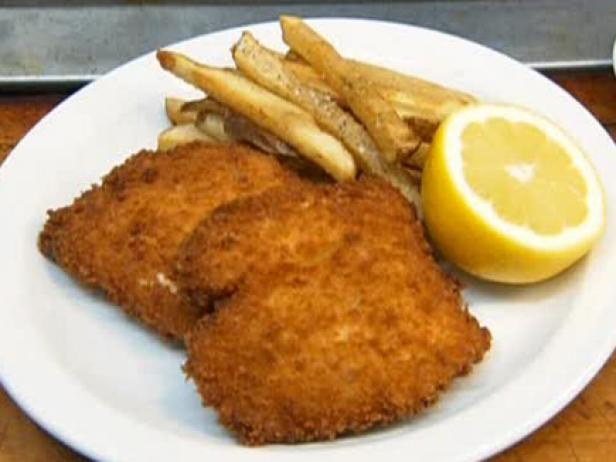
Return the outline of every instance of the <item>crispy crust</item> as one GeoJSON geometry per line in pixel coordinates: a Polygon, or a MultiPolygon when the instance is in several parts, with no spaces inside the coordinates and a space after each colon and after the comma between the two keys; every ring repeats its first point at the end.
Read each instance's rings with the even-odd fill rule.
{"type": "Polygon", "coordinates": [[[326,439],[393,422],[418,412],[436,399],[454,378],[468,372],[490,347],[490,333],[479,325],[463,305],[458,284],[441,270],[433,259],[421,227],[408,204],[394,189],[379,180],[369,180],[331,186],[305,186],[274,190],[223,206],[202,223],[185,243],[178,256],[179,282],[201,306],[215,304],[215,313],[202,319],[187,337],[188,360],[184,369],[196,384],[205,404],[215,407],[221,422],[235,433],[242,442],[253,445],[274,442],[297,442],[326,439]]]}
{"type": "Polygon", "coordinates": [[[48,212],[49,217],[39,237],[40,251],[86,286],[102,290],[111,301],[121,306],[124,311],[159,332],[163,337],[182,341],[184,334],[202,314],[202,310],[182,297],[175,284],[172,274],[173,260],[180,244],[204,216],[220,205],[237,198],[244,197],[298,180],[272,158],[240,146],[211,147],[194,143],[166,152],[141,151],[113,170],[104,178],[100,186],[94,186],[74,201],[72,205],[48,212]]]}

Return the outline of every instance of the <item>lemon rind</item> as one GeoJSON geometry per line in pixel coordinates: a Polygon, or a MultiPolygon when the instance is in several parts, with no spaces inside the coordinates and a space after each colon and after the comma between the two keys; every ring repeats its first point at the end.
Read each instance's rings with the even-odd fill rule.
{"type": "Polygon", "coordinates": [[[605,215],[604,194],[598,177],[590,161],[580,147],[555,124],[541,115],[510,105],[480,104],[467,107],[450,116],[445,123],[444,153],[446,169],[455,187],[463,197],[465,202],[478,217],[491,228],[515,243],[541,251],[558,252],[589,240],[594,240],[603,228],[605,215]],[[467,183],[464,177],[461,153],[462,148],[461,135],[466,126],[472,122],[481,122],[494,117],[502,117],[513,122],[525,122],[537,126],[553,141],[562,146],[569,155],[587,185],[586,203],[588,212],[586,219],[578,226],[565,228],[559,234],[553,235],[538,234],[529,228],[508,222],[500,217],[489,202],[477,195],[467,183]]]}

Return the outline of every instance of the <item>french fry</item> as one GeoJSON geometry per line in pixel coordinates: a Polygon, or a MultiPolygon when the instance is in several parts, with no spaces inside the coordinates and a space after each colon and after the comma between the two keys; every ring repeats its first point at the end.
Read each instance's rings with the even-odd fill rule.
{"type": "MultiPolygon", "coordinates": [[[[422,93],[412,94],[410,89],[406,92],[390,87],[380,86],[376,83],[372,83],[376,90],[392,105],[398,116],[408,124],[417,134],[423,142],[430,142],[438,126],[447,115],[454,110],[466,104],[460,101],[453,90],[451,100],[445,96],[447,89],[443,89],[444,94],[438,96],[444,99],[435,104],[433,97],[422,93]]],[[[325,94],[337,102],[340,107],[347,108],[346,102],[328,85],[321,78],[314,69],[304,62],[295,60],[289,61],[286,56],[282,65],[289,71],[304,85],[325,94]]],[[[386,86],[387,82],[382,80],[380,84],[386,86]]],[[[427,84],[429,89],[430,82],[421,81],[427,84]]],[[[422,80],[409,76],[410,79],[422,80]]],[[[358,67],[360,71],[364,67],[358,67]]]]}
{"type": "Polygon", "coordinates": [[[345,180],[355,178],[356,167],[352,156],[340,141],[319,128],[311,115],[296,105],[287,101],[264,89],[237,73],[196,63],[181,54],[160,50],[157,54],[158,60],[163,68],[206,92],[214,98],[266,130],[274,134],[291,145],[300,153],[319,165],[337,180],[345,180]]]}
{"type": "MultiPolygon", "coordinates": [[[[364,62],[350,59],[346,61],[352,69],[372,84],[382,97],[394,105],[400,116],[404,118],[416,117],[421,118],[431,118],[441,120],[455,110],[466,105],[477,102],[476,98],[469,94],[456,90],[416,77],[364,62]]],[[[341,98],[336,92],[323,81],[321,76],[306,62],[297,58],[295,54],[290,56],[289,52],[285,57],[285,63],[296,76],[305,84],[331,94],[336,100],[341,98]]]]}
{"type": "Polygon", "coordinates": [[[289,50],[288,50],[284,56],[285,60],[295,62],[307,64],[303,58],[293,50],[291,49],[289,50]]]}
{"type": "Polygon", "coordinates": [[[278,155],[282,157],[292,157],[297,158],[299,157],[296,151],[284,141],[270,132],[261,128],[245,117],[235,114],[229,114],[225,119],[225,131],[231,136],[238,140],[252,145],[265,152],[278,155]]]}
{"type": "Polygon", "coordinates": [[[246,32],[232,49],[233,58],[239,70],[252,80],[274,93],[296,104],[311,114],[319,125],[342,141],[353,155],[359,167],[364,171],[384,178],[393,184],[410,200],[418,206],[416,188],[408,179],[406,173],[402,168],[384,161],[381,157],[376,146],[367,131],[348,113],[339,107],[329,95],[303,83],[297,77],[285,64],[278,54],[260,45],[251,34],[246,32]]]}
{"type": "Polygon", "coordinates": [[[383,67],[351,59],[348,61],[351,68],[382,90],[391,90],[391,94],[383,93],[386,99],[423,107],[432,104],[432,110],[446,116],[454,106],[460,107],[478,101],[472,95],[456,90],[416,77],[408,75],[383,67]]]}
{"type": "MultiPolygon", "coordinates": [[[[419,190],[421,182],[421,178],[422,174],[421,171],[407,166],[404,167],[409,176],[409,177],[413,183],[417,185],[417,190],[419,190]]],[[[418,217],[422,218],[421,215],[418,217]]]]}
{"type": "Polygon", "coordinates": [[[197,111],[187,111],[183,110],[183,106],[185,105],[186,101],[178,98],[168,97],[165,100],[165,111],[168,118],[170,122],[174,125],[184,124],[191,123],[195,121],[197,116],[197,111]]]}
{"type": "Polygon", "coordinates": [[[416,152],[413,153],[410,157],[414,156],[423,144],[431,143],[435,133],[439,126],[441,121],[437,119],[435,119],[424,117],[410,117],[406,119],[406,121],[420,137],[422,141],[422,143],[416,152]]]}
{"type": "Polygon", "coordinates": [[[437,100],[427,96],[423,96],[419,93],[413,94],[402,91],[389,88],[380,88],[379,90],[384,97],[392,104],[396,112],[418,135],[424,142],[431,142],[435,132],[439,125],[449,114],[462,107],[468,104],[459,100],[437,100]]]}
{"type": "MultiPolygon", "coordinates": [[[[429,81],[364,62],[350,59],[346,61],[353,70],[371,83],[379,94],[393,106],[396,113],[416,131],[422,141],[431,141],[435,131],[441,121],[453,111],[476,101],[474,97],[466,93],[445,87],[429,81]]],[[[341,106],[346,106],[345,101],[329,86],[322,80],[321,76],[300,57],[291,50],[285,57],[285,64],[300,80],[304,84],[330,94],[341,106]]]]}
{"type": "Polygon", "coordinates": [[[406,159],[402,161],[403,166],[413,169],[418,172],[421,172],[429,154],[430,146],[428,143],[422,143],[418,149],[413,155],[406,159]]]}
{"type": "Polygon", "coordinates": [[[267,131],[261,128],[243,116],[235,114],[227,108],[221,105],[220,112],[200,113],[196,123],[196,127],[208,135],[222,143],[243,142],[251,145],[263,151],[268,153],[286,157],[297,157],[297,152],[284,141],[267,131]]]}
{"type": "Polygon", "coordinates": [[[332,89],[314,69],[305,63],[301,62],[296,62],[285,60],[281,60],[282,64],[288,72],[291,72],[296,78],[300,82],[304,85],[327,95],[341,106],[346,107],[346,103],[340,95],[332,89]]]}
{"type": "Polygon", "coordinates": [[[189,101],[183,104],[182,111],[193,111],[198,114],[203,112],[216,114],[224,116],[229,112],[228,108],[211,98],[208,97],[198,100],[189,101]]]}
{"type": "MultiPolygon", "coordinates": [[[[393,107],[398,116],[408,124],[417,134],[423,142],[430,142],[438,126],[446,116],[455,110],[467,104],[466,100],[458,97],[458,91],[452,90],[449,98],[447,89],[436,85],[438,94],[430,95],[431,83],[408,75],[409,82],[418,81],[424,85],[425,91],[413,92],[410,87],[404,90],[395,88],[398,82],[389,82],[384,78],[388,76],[383,72],[380,82],[371,81],[374,87],[393,107]]],[[[289,61],[286,57],[283,65],[304,85],[326,94],[344,108],[348,107],[346,102],[318,75],[316,71],[307,64],[299,61],[289,61]]],[[[358,62],[358,73],[366,69],[372,69],[372,65],[358,62]]],[[[398,74],[401,79],[408,76],[398,74]]]]}
{"type": "Polygon", "coordinates": [[[222,115],[214,113],[200,112],[195,123],[196,128],[213,138],[222,143],[229,143],[236,140],[226,132],[224,118],[222,115]]]}
{"type": "Polygon", "coordinates": [[[355,60],[349,60],[350,66],[357,72],[373,84],[382,96],[394,106],[396,112],[418,135],[425,142],[431,142],[435,132],[441,122],[452,112],[476,101],[474,97],[466,93],[445,87],[420,78],[400,73],[386,68],[355,60]]]}
{"type": "Polygon", "coordinates": [[[170,149],[180,145],[189,143],[194,141],[198,141],[211,144],[218,144],[217,140],[207,135],[198,129],[191,123],[175,125],[161,132],[158,137],[158,150],[162,151],[170,149]]]}
{"type": "Polygon", "coordinates": [[[331,87],[342,96],[358,119],[363,122],[382,154],[389,163],[406,157],[418,147],[420,139],[412,130],[397,114],[394,109],[377,91],[370,83],[357,73],[333,47],[299,18],[286,16],[281,16],[280,21],[283,32],[283,38],[286,43],[320,73],[331,87]]]}
{"type": "Polygon", "coordinates": [[[287,157],[297,157],[297,152],[285,142],[270,132],[263,129],[245,117],[236,113],[212,98],[205,98],[200,100],[185,102],[184,110],[198,110],[199,114],[196,126],[215,138],[226,139],[230,142],[244,142],[252,145],[265,152],[287,157]],[[210,118],[215,118],[219,120],[206,120],[204,124],[199,122],[210,118]]]}

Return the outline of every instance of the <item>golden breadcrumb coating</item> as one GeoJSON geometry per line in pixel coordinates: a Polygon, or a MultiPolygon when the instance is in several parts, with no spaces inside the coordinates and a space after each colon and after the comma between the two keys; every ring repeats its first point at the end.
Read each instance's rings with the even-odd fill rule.
{"type": "Polygon", "coordinates": [[[109,299],[129,314],[157,331],[164,337],[182,341],[184,334],[202,314],[202,310],[182,297],[172,276],[173,262],[179,245],[198,223],[216,207],[229,201],[261,192],[296,180],[295,176],[282,167],[274,158],[240,146],[209,146],[198,144],[189,144],[167,152],[140,151],[105,176],[100,186],[94,186],[74,201],[72,205],[48,212],[49,217],[39,238],[39,247],[42,252],[83,284],[103,291],[109,299]]]}
{"type": "Polygon", "coordinates": [[[178,281],[199,307],[214,306],[214,313],[201,319],[187,337],[188,359],[184,370],[194,380],[205,404],[215,407],[221,422],[247,444],[322,440],[390,423],[412,415],[432,403],[454,378],[467,373],[490,347],[490,335],[465,308],[458,284],[436,265],[420,224],[409,205],[398,192],[380,180],[369,179],[330,186],[301,185],[272,189],[260,195],[226,204],[203,221],[182,247],[177,260],[178,281]]]}

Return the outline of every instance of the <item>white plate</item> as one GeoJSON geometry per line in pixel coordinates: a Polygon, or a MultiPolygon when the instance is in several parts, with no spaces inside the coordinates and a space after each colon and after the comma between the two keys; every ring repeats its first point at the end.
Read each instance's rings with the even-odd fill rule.
{"type": "MultiPolygon", "coordinates": [[[[493,333],[492,351],[468,378],[458,380],[437,405],[421,416],[388,429],[320,444],[247,448],[239,446],[216,422],[214,412],[202,408],[191,383],[186,383],[180,370],[184,352],[161,343],[102,300],[89,295],[38,253],[35,243],[47,209],[65,204],[135,150],[154,146],[157,133],[167,124],[162,107],[164,95],[190,96],[199,94],[160,69],[152,53],[137,59],[103,77],[64,102],[26,136],[0,170],[0,272],[2,276],[2,302],[0,310],[0,377],[9,394],[38,422],[62,440],[95,459],[122,461],[208,460],[210,456],[232,460],[396,460],[473,460],[489,456],[518,440],[552,416],[579,392],[607,359],[616,342],[616,232],[612,219],[616,214],[616,150],[612,141],[594,118],[569,95],[542,76],[503,55],[468,41],[425,29],[375,21],[336,19],[310,22],[347,55],[417,74],[470,92],[486,100],[514,103],[531,108],[555,120],[575,137],[591,157],[605,184],[608,208],[607,234],[590,255],[565,274],[544,284],[527,287],[506,287],[465,278],[471,310],[493,333]]],[[[182,42],[171,48],[212,63],[231,64],[228,50],[242,29],[234,29],[182,42]]],[[[282,48],[277,23],[248,26],[264,43],[282,48]]]]}

